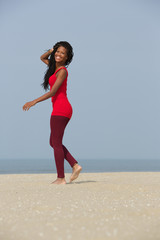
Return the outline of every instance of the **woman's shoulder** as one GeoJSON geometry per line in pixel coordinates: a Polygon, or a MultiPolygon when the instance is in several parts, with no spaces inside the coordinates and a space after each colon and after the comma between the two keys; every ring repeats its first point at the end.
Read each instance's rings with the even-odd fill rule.
{"type": "Polygon", "coordinates": [[[61,67],[55,71],[56,74],[59,70],[64,69],[66,70],[67,74],[68,77],[68,71],[66,67],[64,66],[61,67]]]}

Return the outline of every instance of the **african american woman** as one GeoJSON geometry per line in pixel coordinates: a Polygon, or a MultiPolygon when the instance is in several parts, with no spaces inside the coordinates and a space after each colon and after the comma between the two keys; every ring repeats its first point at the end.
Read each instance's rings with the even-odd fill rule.
{"type": "Polygon", "coordinates": [[[48,68],[45,74],[43,83],[42,84],[43,88],[47,91],[49,88],[49,91],[43,95],[38,98],[26,103],[23,107],[24,111],[28,110],[37,103],[51,98],[53,109],[50,119],[50,126],[51,130],[50,137],[50,144],[54,151],[54,155],[57,172],[57,179],[51,183],[56,184],[66,184],[65,176],[64,171],[64,159],[66,159],[72,168],[72,173],[70,177],[70,183],[78,177],[80,172],[82,168],[68,150],[62,143],[65,128],[72,116],[73,110],[71,105],[67,97],[67,83],[68,73],[67,66],[71,63],[73,56],[73,48],[68,42],[64,41],[60,41],[55,44],[52,49],[50,49],[41,56],[40,58],[44,63],[48,65],[48,68]]]}

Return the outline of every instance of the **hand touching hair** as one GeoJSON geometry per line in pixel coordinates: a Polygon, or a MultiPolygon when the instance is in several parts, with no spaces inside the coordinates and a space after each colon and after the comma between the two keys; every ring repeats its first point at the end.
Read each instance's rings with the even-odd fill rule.
{"type": "Polygon", "coordinates": [[[54,74],[56,68],[55,55],[56,52],[59,47],[62,46],[66,48],[67,52],[67,59],[65,63],[66,68],[71,62],[73,58],[73,54],[74,55],[72,46],[67,42],[65,41],[59,41],[61,42],[57,42],[53,47],[53,50],[50,55],[48,69],[47,69],[45,74],[43,83],[41,84],[45,90],[48,90],[49,86],[49,77],[54,74]]]}

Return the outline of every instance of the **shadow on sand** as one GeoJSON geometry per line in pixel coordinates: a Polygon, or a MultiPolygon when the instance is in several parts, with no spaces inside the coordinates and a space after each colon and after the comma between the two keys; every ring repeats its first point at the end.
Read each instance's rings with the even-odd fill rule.
{"type": "Polygon", "coordinates": [[[98,182],[96,181],[78,181],[80,182],[76,182],[66,183],[67,184],[79,184],[92,182],[98,182]]]}

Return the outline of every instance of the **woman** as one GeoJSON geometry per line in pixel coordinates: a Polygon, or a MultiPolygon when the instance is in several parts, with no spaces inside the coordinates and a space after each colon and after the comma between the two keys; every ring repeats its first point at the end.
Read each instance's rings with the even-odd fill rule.
{"type": "Polygon", "coordinates": [[[38,98],[26,103],[23,107],[24,111],[28,110],[33,106],[39,102],[43,101],[49,98],[51,98],[53,109],[50,120],[50,126],[51,130],[50,139],[50,145],[54,150],[54,154],[57,171],[57,179],[52,184],[66,184],[64,172],[64,158],[67,160],[73,169],[71,174],[70,181],[71,182],[77,178],[82,168],[78,163],[73,157],[68,150],[62,143],[65,128],[71,118],[73,110],[71,105],[67,97],[67,82],[68,72],[66,68],[72,60],[73,56],[73,51],[72,47],[68,42],[64,41],[60,41],[55,44],[52,49],[49,50],[40,57],[43,62],[49,66],[47,70],[44,77],[44,81],[42,85],[46,91],[50,87],[50,91],[38,98]],[[48,59],[49,55],[51,57],[48,59]]]}

